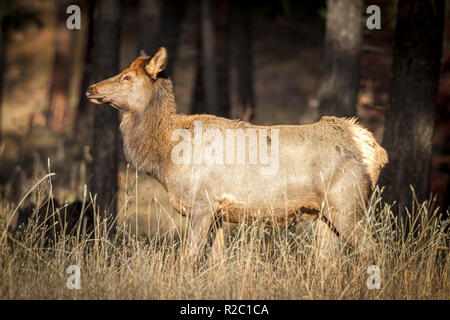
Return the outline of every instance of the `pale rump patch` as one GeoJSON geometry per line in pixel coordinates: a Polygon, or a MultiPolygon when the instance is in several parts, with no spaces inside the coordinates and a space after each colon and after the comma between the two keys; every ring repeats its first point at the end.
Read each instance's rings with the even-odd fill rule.
{"type": "Polygon", "coordinates": [[[344,120],[350,124],[349,128],[352,134],[352,137],[356,144],[361,154],[363,162],[366,168],[370,178],[372,188],[374,188],[378,179],[379,174],[381,169],[388,161],[388,157],[386,152],[376,141],[372,133],[357,123],[357,118],[350,118],[344,120]]]}

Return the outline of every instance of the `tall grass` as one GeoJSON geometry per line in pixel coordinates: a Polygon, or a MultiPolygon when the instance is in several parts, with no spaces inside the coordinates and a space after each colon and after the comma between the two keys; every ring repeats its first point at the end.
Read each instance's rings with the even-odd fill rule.
{"type": "MultiPolygon", "coordinates": [[[[376,191],[368,203],[365,218],[366,227],[376,240],[376,247],[372,254],[362,256],[342,243],[340,254],[334,260],[324,263],[317,259],[312,225],[304,224],[294,232],[284,229],[267,230],[256,225],[237,225],[228,231],[227,252],[220,261],[211,259],[209,246],[199,263],[194,263],[183,255],[185,232],[174,223],[170,233],[158,228],[144,236],[138,233],[138,227],[131,229],[126,218],[116,222],[117,228],[113,236],[104,222],[96,214],[94,230],[89,233],[85,227],[78,227],[76,232],[70,235],[54,235],[50,242],[42,241],[46,234],[41,228],[54,228],[56,224],[64,225],[64,208],[53,207],[49,174],[30,190],[34,203],[46,206],[45,217],[50,225],[33,218],[21,233],[12,232],[13,221],[20,207],[1,202],[0,241],[0,299],[7,299],[450,299],[449,268],[450,264],[448,222],[441,219],[441,212],[435,208],[431,199],[420,204],[416,202],[404,221],[396,219],[391,207],[381,201],[380,191],[376,191]],[[69,265],[78,265],[81,271],[81,289],[69,289],[66,284],[69,275],[65,272],[69,265]],[[366,271],[370,265],[379,266],[381,273],[381,289],[369,289],[366,283],[370,275],[366,271]]],[[[134,215],[138,224],[138,186],[134,190],[135,213],[122,209],[121,216],[134,215]]],[[[95,206],[95,199],[84,193],[83,212],[95,206]]]]}

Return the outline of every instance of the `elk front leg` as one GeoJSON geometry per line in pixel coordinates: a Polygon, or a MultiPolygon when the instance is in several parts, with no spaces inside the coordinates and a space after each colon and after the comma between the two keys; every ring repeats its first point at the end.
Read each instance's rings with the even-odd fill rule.
{"type": "Polygon", "coordinates": [[[327,224],[326,222],[319,218],[315,223],[315,234],[317,254],[319,264],[322,265],[328,264],[328,262],[335,258],[339,251],[339,240],[337,236],[333,231],[327,224]]]}
{"type": "Polygon", "coordinates": [[[204,247],[207,240],[211,225],[213,216],[208,210],[203,210],[200,208],[195,208],[191,213],[189,217],[188,232],[186,254],[187,252],[188,257],[195,260],[199,258],[199,255],[204,247]]]}
{"type": "Polygon", "coordinates": [[[327,204],[325,207],[324,214],[339,233],[339,237],[360,253],[371,254],[375,245],[371,235],[367,234],[362,223],[364,208],[363,202],[366,202],[369,194],[363,184],[355,185],[348,181],[343,180],[338,182],[328,195],[327,204]]]}
{"type": "Polygon", "coordinates": [[[223,219],[217,215],[216,215],[213,222],[211,227],[212,243],[212,256],[214,263],[219,263],[222,261],[224,252],[226,248],[224,233],[223,223],[223,219]]]}

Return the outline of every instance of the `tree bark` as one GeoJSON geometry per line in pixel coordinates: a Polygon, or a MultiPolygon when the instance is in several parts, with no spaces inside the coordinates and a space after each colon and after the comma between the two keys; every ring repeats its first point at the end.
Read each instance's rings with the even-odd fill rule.
{"type": "Polygon", "coordinates": [[[68,76],[67,72],[71,70],[72,55],[75,37],[74,36],[76,31],[67,30],[66,21],[67,17],[66,8],[71,4],[67,1],[59,1],[57,4],[57,14],[55,50],[55,54],[53,70],[53,75],[50,90],[50,96],[49,107],[47,117],[47,124],[53,132],[60,133],[66,130],[68,126],[68,121],[67,116],[69,104],[69,91],[71,76],[68,76]]]}
{"type": "Polygon", "coordinates": [[[414,187],[418,200],[424,200],[428,197],[430,178],[432,147],[432,139],[434,128],[434,116],[438,91],[438,84],[440,72],[440,62],[442,50],[444,15],[444,0],[423,1],[399,0],[398,5],[396,30],[395,31],[388,105],[385,116],[384,143],[390,158],[387,167],[382,170],[381,184],[387,186],[383,196],[388,202],[397,201],[401,207],[411,204],[412,195],[410,189],[410,185],[414,187]]]}
{"type": "Polygon", "coordinates": [[[197,72],[196,85],[194,91],[194,99],[191,109],[193,113],[207,113],[219,116],[228,117],[230,112],[230,82],[229,67],[230,43],[229,38],[230,8],[227,1],[219,0],[202,0],[199,17],[201,22],[199,28],[197,67],[197,72]]]}
{"type": "Polygon", "coordinates": [[[245,121],[249,121],[253,120],[255,112],[255,100],[253,88],[253,65],[251,49],[252,47],[252,34],[251,30],[252,22],[252,16],[249,2],[234,0],[232,16],[233,21],[234,55],[236,63],[237,104],[233,111],[233,115],[245,121]]]}
{"type": "Polygon", "coordinates": [[[196,30],[195,31],[196,38],[195,39],[197,52],[196,63],[196,71],[195,82],[193,90],[191,105],[190,109],[192,114],[199,114],[207,112],[205,98],[205,92],[203,76],[203,67],[202,40],[202,7],[197,5],[197,1],[190,1],[190,8],[195,11],[194,17],[197,22],[195,25],[196,30]]]}
{"type": "MultiPolygon", "coordinates": [[[[118,138],[119,138],[118,117],[117,111],[108,105],[93,106],[94,110],[94,123],[92,151],[93,158],[92,169],[92,180],[91,184],[93,193],[97,194],[97,207],[104,218],[108,218],[115,217],[117,209],[116,198],[118,187],[118,161],[119,157],[118,138]]],[[[119,64],[120,40],[120,17],[121,11],[120,0],[98,0],[95,7],[94,28],[93,59],[94,63],[92,77],[94,83],[110,77],[118,73],[119,64]]]]}
{"type": "MultiPolygon", "coordinates": [[[[0,144],[2,141],[2,115],[3,93],[3,86],[5,73],[6,47],[7,42],[6,35],[7,35],[3,21],[0,21],[0,144]]],[[[6,11],[7,7],[7,5],[6,1],[1,1],[0,6],[0,11],[2,12],[6,11]]]]}
{"type": "Polygon", "coordinates": [[[215,47],[215,32],[212,8],[210,0],[202,0],[201,11],[202,12],[201,21],[202,25],[201,30],[201,45],[203,80],[203,85],[205,89],[205,112],[212,113],[218,113],[217,106],[218,106],[216,62],[215,47]]]}
{"type": "Polygon", "coordinates": [[[449,218],[450,208],[450,176],[447,183],[446,191],[445,195],[444,200],[443,212],[445,217],[448,218],[449,218]]]}
{"type": "Polygon", "coordinates": [[[228,0],[213,0],[213,9],[216,21],[215,26],[216,33],[215,37],[216,43],[215,48],[216,64],[217,86],[217,106],[213,109],[217,110],[213,113],[223,117],[229,117],[231,101],[230,100],[230,36],[231,8],[228,0]]]}
{"type": "Polygon", "coordinates": [[[356,115],[356,109],[358,96],[360,75],[360,56],[362,37],[361,29],[362,7],[362,0],[327,0],[326,38],[325,41],[325,73],[318,92],[319,110],[320,115],[330,115],[351,117],[356,115]]]}
{"type": "Polygon", "coordinates": [[[90,139],[93,135],[92,131],[93,113],[94,108],[85,94],[88,87],[92,84],[93,58],[94,27],[94,19],[93,19],[96,0],[85,0],[81,3],[86,10],[84,24],[83,23],[81,32],[87,32],[87,42],[85,45],[84,62],[80,95],[75,119],[74,128],[75,138],[85,145],[90,145],[90,139]]]}
{"type": "MultiPolygon", "coordinates": [[[[165,46],[168,52],[169,62],[166,69],[170,77],[173,77],[173,72],[178,53],[181,30],[181,23],[185,12],[186,0],[162,0],[160,3],[160,21],[159,40],[160,46],[165,46]]],[[[148,54],[152,55],[154,52],[148,54]]]]}
{"type": "Polygon", "coordinates": [[[137,39],[138,45],[138,55],[142,49],[147,55],[153,55],[159,47],[159,44],[157,43],[157,39],[159,28],[159,0],[139,0],[138,7],[138,35],[137,39]]]}

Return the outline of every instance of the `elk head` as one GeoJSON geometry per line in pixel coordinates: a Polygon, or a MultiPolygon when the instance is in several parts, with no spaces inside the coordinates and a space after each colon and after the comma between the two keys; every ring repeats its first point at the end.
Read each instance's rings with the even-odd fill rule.
{"type": "Polygon", "coordinates": [[[163,46],[151,57],[147,57],[143,56],[139,57],[126,69],[117,75],[92,85],[86,90],[86,96],[93,102],[97,104],[103,104],[108,103],[115,108],[124,112],[140,112],[145,110],[151,100],[155,83],[158,79],[158,74],[166,68],[167,62],[167,51],[163,46]]]}

